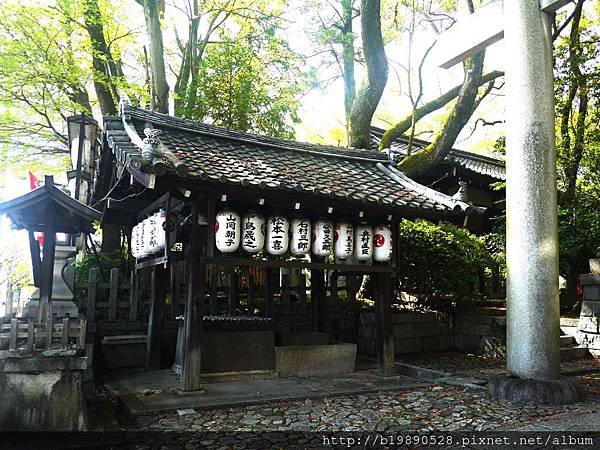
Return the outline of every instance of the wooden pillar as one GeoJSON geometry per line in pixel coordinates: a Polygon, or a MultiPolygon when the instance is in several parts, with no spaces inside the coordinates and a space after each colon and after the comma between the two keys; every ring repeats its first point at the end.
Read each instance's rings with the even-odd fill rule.
{"type": "Polygon", "coordinates": [[[229,274],[228,279],[229,288],[228,291],[228,311],[229,315],[234,315],[238,309],[239,303],[239,277],[237,273],[234,272],[229,274]]]}
{"type": "Polygon", "coordinates": [[[198,224],[198,199],[194,200],[192,204],[192,226],[190,230],[190,238],[187,255],[188,273],[188,293],[185,311],[184,330],[184,357],[181,380],[181,391],[187,391],[200,390],[201,356],[201,342],[203,323],[202,305],[205,293],[205,279],[206,265],[200,263],[199,257],[208,250],[211,237],[207,229],[214,228],[214,200],[209,198],[208,203],[208,226],[200,228],[198,224]]]}
{"type": "Polygon", "coordinates": [[[298,294],[298,298],[301,306],[301,310],[303,314],[308,312],[306,292],[306,275],[302,272],[299,277],[298,294]]]}
{"type": "Polygon", "coordinates": [[[256,305],[255,300],[256,286],[255,282],[254,277],[251,273],[248,273],[247,281],[248,295],[247,294],[248,302],[248,310],[250,315],[254,315],[255,305],[256,305]]]}
{"type": "Polygon", "coordinates": [[[346,283],[347,297],[349,302],[353,302],[356,301],[357,289],[357,279],[356,275],[347,275],[346,278],[346,283]]]}
{"type": "Polygon", "coordinates": [[[41,264],[41,276],[40,293],[38,311],[38,322],[46,322],[49,310],[48,305],[51,300],[53,284],[53,277],[55,253],[55,248],[56,240],[55,229],[53,225],[49,225],[44,230],[44,235],[43,256],[41,264]]]}
{"type": "Polygon", "coordinates": [[[281,297],[283,305],[285,315],[288,320],[291,318],[290,291],[290,275],[286,273],[282,275],[281,297]]]}
{"type": "Polygon", "coordinates": [[[376,314],[376,327],[377,353],[378,369],[385,375],[392,375],[395,371],[394,364],[395,362],[391,306],[392,296],[391,273],[378,273],[376,276],[375,310],[376,314]]]}
{"type": "Polygon", "coordinates": [[[319,331],[322,318],[321,317],[321,304],[324,300],[325,296],[325,288],[324,275],[323,270],[311,269],[311,294],[312,316],[312,327],[314,332],[319,331]]]}
{"type": "Polygon", "coordinates": [[[339,300],[338,289],[338,283],[339,277],[338,272],[333,272],[331,273],[330,280],[330,296],[332,304],[336,304],[339,300]]]}
{"type": "Polygon", "coordinates": [[[209,277],[209,293],[210,311],[210,315],[216,315],[218,312],[218,274],[217,276],[218,271],[217,266],[213,265],[209,277]]]}
{"type": "Polygon", "coordinates": [[[164,321],[164,314],[168,280],[168,272],[162,265],[152,266],[151,281],[151,301],[149,317],[146,362],[146,370],[156,370],[160,369],[161,364],[164,321]]]}
{"type": "Polygon", "coordinates": [[[265,297],[264,306],[264,315],[267,317],[273,317],[273,269],[265,266],[264,272],[265,276],[264,277],[265,297]]]}

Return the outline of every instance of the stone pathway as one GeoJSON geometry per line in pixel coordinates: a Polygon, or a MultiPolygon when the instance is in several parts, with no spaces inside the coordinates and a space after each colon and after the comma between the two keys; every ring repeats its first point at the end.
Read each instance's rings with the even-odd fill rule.
{"type": "MultiPolygon", "coordinates": [[[[204,410],[192,410],[183,416],[175,412],[155,414],[138,417],[136,424],[122,425],[123,430],[155,432],[175,431],[184,433],[160,434],[161,446],[132,443],[123,448],[135,449],[162,448],[195,448],[199,446],[210,448],[264,448],[265,432],[279,432],[272,436],[277,446],[288,448],[293,444],[302,448],[299,432],[410,432],[429,433],[439,431],[525,430],[560,429],[560,424],[581,416],[581,424],[594,423],[585,417],[600,417],[600,371],[575,376],[585,391],[585,400],[575,405],[553,406],[517,405],[488,399],[485,389],[470,389],[458,386],[436,385],[410,390],[282,402],[226,409],[204,410]]],[[[445,360],[430,359],[430,368],[449,370],[464,376],[473,377],[495,373],[503,368],[503,361],[445,354],[445,360]]],[[[574,361],[562,367],[570,371],[599,367],[597,361],[588,360],[584,362],[574,361]]]]}

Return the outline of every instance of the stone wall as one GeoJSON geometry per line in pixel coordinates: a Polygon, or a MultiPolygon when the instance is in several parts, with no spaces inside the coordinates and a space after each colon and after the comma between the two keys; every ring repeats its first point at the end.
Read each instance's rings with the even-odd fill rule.
{"type": "Polygon", "coordinates": [[[454,348],[460,352],[494,356],[504,356],[506,353],[506,317],[503,315],[490,315],[478,314],[474,311],[466,311],[464,312],[456,312],[453,316],[454,348]]]}
{"type": "MultiPolygon", "coordinates": [[[[447,315],[433,312],[423,313],[406,312],[393,314],[394,349],[396,354],[443,351],[453,349],[453,338],[451,320],[447,315]]],[[[358,352],[362,354],[371,355],[376,355],[376,334],[375,314],[371,312],[362,312],[359,318],[358,352]]]]}
{"type": "Polygon", "coordinates": [[[27,358],[9,357],[0,359],[0,431],[83,431],[86,427],[85,411],[81,389],[81,374],[86,365],[86,359],[77,357],[33,357],[27,358]]]}

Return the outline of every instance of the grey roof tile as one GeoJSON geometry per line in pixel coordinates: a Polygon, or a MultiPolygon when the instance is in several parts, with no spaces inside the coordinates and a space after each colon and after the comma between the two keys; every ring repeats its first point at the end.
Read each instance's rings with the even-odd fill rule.
{"type": "MultiPolygon", "coordinates": [[[[434,212],[455,210],[458,204],[448,196],[426,189],[414,182],[398,181],[385,166],[391,165],[386,153],[286,141],[270,137],[238,132],[126,106],[123,111],[124,118],[107,117],[106,135],[107,143],[115,154],[123,153],[125,157],[118,158],[124,162],[128,153],[140,154],[140,150],[117,123],[124,120],[134,128],[139,136],[144,136],[144,128],[149,124],[162,131],[159,141],[189,168],[186,178],[207,179],[222,183],[259,186],[264,189],[295,190],[333,198],[347,198],[367,204],[396,206],[434,212]]],[[[466,210],[468,205],[462,203],[459,208],[466,210]]]]}

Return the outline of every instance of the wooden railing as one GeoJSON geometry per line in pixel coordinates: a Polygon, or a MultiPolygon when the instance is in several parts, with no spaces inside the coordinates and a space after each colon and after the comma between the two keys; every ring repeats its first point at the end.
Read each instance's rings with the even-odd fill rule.
{"type": "Polygon", "coordinates": [[[87,322],[86,317],[74,318],[64,318],[54,323],[51,314],[47,324],[39,324],[30,319],[12,318],[9,323],[0,324],[0,353],[8,353],[31,354],[37,350],[58,349],[73,349],[77,350],[85,348],[85,338],[87,322]]]}
{"type": "Polygon", "coordinates": [[[92,323],[96,322],[97,314],[103,312],[105,317],[110,321],[116,321],[118,317],[118,309],[124,309],[128,310],[127,315],[129,320],[133,321],[137,319],[137,300],[134,294],[132,295],[130,283],[119,284],[119,269],[115,268],[111,269],[108,283],[99,281],[99,272],[97,268],[92,268],[89,270],[88,281],[75,284],[77,290],[87,289],[87,299],[86,306],[88,322],[92,323]],[[119,292],[123,290],[129,291],[129,301],[118,301],[123,297],[119,292]],[[98,296],[100,288],[108,290],[108,295],[102,297],[98,296]]]}

